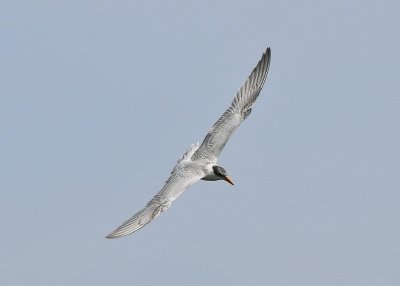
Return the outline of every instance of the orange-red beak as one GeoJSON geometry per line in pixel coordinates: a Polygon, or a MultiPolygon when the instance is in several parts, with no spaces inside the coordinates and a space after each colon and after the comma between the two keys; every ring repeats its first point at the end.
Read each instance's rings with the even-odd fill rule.
{"type": "Polygon", "coordinates": [[[223,176],[224,180],[228,182],[229,184],[234,185],[234,184],[230,177],[228,176],[224,176],[224,178],[223,176]]]}

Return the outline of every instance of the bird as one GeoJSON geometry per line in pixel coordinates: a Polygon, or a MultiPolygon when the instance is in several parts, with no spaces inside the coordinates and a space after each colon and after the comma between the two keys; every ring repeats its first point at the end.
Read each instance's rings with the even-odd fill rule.
{"type": "Polygon", "coordinates": [[[269,46],[263,53],[261,58],[246,80],[240,88],[230,105],[208,132],[201,144],[197,143],[191,145],[177,162],[169,177],[160,191],[148,202],[144,208],[139,211],[112,232],[105,238],[117,238],[129,235],[139,230],[156,218],[160,214],[168,209],[173,201],[191,186],[199,180],[212,181],[223,180],[234,186],[233,180],[228,175],[225,169],[217,164],[218,157],[231,136],[239,126],[250,114],[252,110],[252,106],[258,97],[267,77],[271,58],[271,50],[269,46]]]}

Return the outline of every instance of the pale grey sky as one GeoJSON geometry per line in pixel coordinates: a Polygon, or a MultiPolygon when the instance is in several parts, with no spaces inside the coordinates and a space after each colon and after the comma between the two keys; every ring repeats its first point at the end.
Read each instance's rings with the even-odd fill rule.
{"type": "Polygon", "coordinates": [[[162,1],[150,3],[134,1],[9,1],[0,5],[1,51],[0,143],[1,153],[0,173],[1,285],[325,285],[400,285],[400,148],[400,39],[399,3],[392,1],[162,1]],[[268,45],[273,51],[268,80],[251,114],[225,148],[219,163],[226,168],[237,184],[233,187],[223,182],[199,182],[177,200],[170,209],[141,231],[122,239],[107,241],[104,236],[142,207],[161,187],[175,163],[190,144],[202,140],[207,131],[230,103],[237,90],[255,65],[268,45]]]}

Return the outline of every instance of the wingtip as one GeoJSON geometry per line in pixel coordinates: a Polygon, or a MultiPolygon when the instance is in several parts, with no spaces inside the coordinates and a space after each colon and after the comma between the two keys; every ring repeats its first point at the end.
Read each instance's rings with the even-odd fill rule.
{"type": "Polygon", "coordinates": [[[107,239],[114,239],[123,237],[127,236],[132,233],[138,230],[139,229],[136,229],[132,231],[125,231],[121,230],[121,226],[114,231],[106,236],[104,237],[107,239]]]}
{"type": "Polygon", "coordinates": [[[114,232],[112,232],[112,233],[104,237],[107,239],[114,239],[126,236],[129,234],[121,234],[114,232]]]}
{"type": "Polygon", "coordinates": [[[266,72],[268,73],[270,63],[271,59],[271,49],[272,48],[268,47],[267,48],[263,55],[262,60],[266,61],[266,72]]]}
{"type": "Polygon", "coordinates": [[[116,234],[115,233],[113,230],[113,232],[109,234],[106,236],[104,237],[107,239],[112,239],[118,237],[114,235],[116,234]]]}
{"type": "Polygon", "coordinates": [[[269,47],[268,46],[264,54],[266,56],[270,59],[271,55],[271,48],[269,47]]]}
{"type": "Polygon", "coordinates": [[[262,56],[263,60],[265,58],[269,63],[271,56],[271,48],[269,47],[268,46],[262,56]]]}

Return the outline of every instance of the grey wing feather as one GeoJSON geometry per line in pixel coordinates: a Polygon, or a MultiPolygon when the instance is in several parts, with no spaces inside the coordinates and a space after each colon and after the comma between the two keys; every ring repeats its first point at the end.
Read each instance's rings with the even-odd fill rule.
{"type": "Polygon", "coordinates": [[[177,168],[181,166],[181,163],[185,162],[190,161],[192,156],[199,147],[200,146],[199,142],[196,143],[191,145],[185,152],[180,159],[177,160],[177,163],[174,168],[171,172],[171,174],[173,174],[177,168]]]}
{"type": "Polygon", "coordinates": [[[204,174],[199,172],[194,172],[188,168],[180,166],[175,168],[175,170],[166,182],[163,188],[149,201],[145,207],[125,222],[105,238],[119,238],[130,234],[140,229],[150,222],[162,212],[168,209],[172,202],[173,201],[193,184],[204,176],[204,174]]]}
{"type": "Polygon", "coordinates": [[[130,234],[138,230],[153,220],[160,213],[162,208],[162,204],[155,204],[153,205],[147,205],[145,208],[138,212],[128,220],[126,221],[114,231],[105,238],[117,238],[125,236],[130,234]]]}
{"type": "Polygon", "coordinates": [[[216,159],[226,144],[230,137],[243,121],[247,118],[251,111],[251,106],[256,100],[265,82],[268,72],[271,56],[271,51],[268,47],[262,56],[262,57],[245,82],[238,91],[230,106],[217,121],[209,131],[201,145],[192,157],[195,159],[207,157],[216,159]]]}

